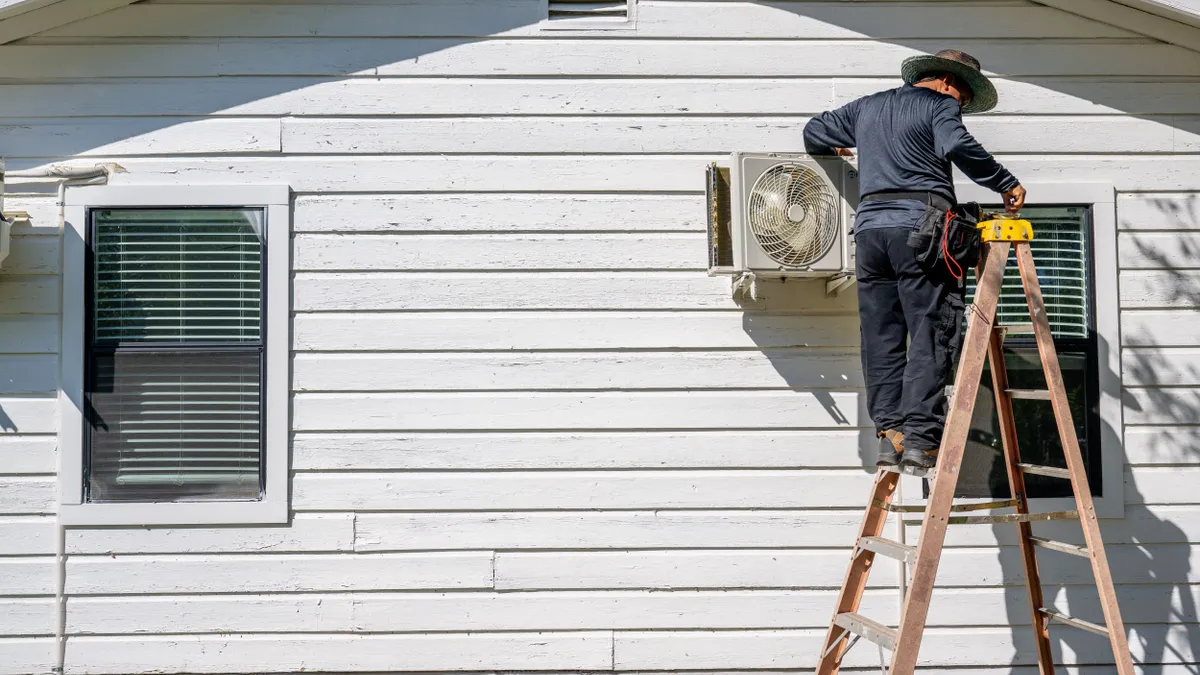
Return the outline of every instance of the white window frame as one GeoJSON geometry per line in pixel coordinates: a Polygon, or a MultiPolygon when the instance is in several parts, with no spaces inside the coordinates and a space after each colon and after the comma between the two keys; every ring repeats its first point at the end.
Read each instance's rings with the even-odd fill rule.
{"type": "Polygon", "coordinates": [[[271,524],[289,522],[289,413],[290,277],[291,225],[290,188],[285,185],[256,185],[149,186],[123,185],[70,188],[66,199],[63,250],[61,358],[59,400],[59,518],[65,525],[141,526],[146,525],[271,524]],[[263,208],[266,214],[266,339],[265,350],[265,488],[261,501],[90,503],[84,501],[84,402],[86,329],[86,242],[89,208],[171,208],[214,207],[263,208]]]}
{"type": "MultiPolygon", "coordinates": [[[[1030,199],[1027,205],[1090,205],[1092,209],[1092,276],[1098,361],[1100,434],[1099,442],[1102,474],[1102,495],[1094,499],[1097,518],[1124,518],[1124,467],[1123,412],[1121,400],[1121,380],[1116,209],[1114,184],[1099,182],[1034,182],[1023,183],[1030,199]]],[[[960,202],[974,201],[985,205],[1000,204],[1000,196],[973,183],[962,181],[954,185],[960,202]]],[[[1030,510],[1035,512],[1070,510],[1077,508],[1073,498],[1030,498],[1030,510]]],[[[924,505],[920,479],[905,475],[900,483],[905,504],[924,505]]]]}
{"type": "Polygon", "coordinates": [[[626,0],[628,9],[625,21],[607,21],[584,17],[573,19],[560,19],[550,20],[549,15],[549,6],[550,0],[541,0],[541,14],[544,18],[538,26],[539,30],[548,31],[636,31],[637,0],[626,0]]]}

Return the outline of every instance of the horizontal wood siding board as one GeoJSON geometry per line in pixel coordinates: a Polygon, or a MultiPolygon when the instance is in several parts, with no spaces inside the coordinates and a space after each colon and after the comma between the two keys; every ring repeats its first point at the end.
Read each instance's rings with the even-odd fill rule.
{"type": "Polygon", "coordinates": [[[44,476],[0,476],[0,515],[30,515],[51,514],[55,512],[57,483],[55,478],[44,476]]]}
{"type": "MultiPolygon", "coordinates": [[[[455,155],[437,156],[323,156],[255,157],[234,155],[226,157],[120,158],[120,162],[143,185],[208,184],[287,182],[298,193],[376,193],[467,192],[656,193],[673,192],[702,194],[704,169],[712,161],[729,157],[723,153],[707,155],[564,155],[528,156],[455,155]]],[[[1124,154],[1068,155],[1017,154],[1000,157],[1006,166],[1028,183],[1111,181],[1118,191],[1175,190],[1200,189],[1199,159],[1188,155],[1142,156],[1124,154]]],[[[42,165],[38,160],[9,160],[9,172],[42,165]]],[[[129,177],[121,177],[113,183],[132,182],[129,177]]]]}
{"type": "Polygon", "coordinates": [[[10,396],[0,397],[0,430],[6,433],[39,434],[52,434],[57,432],[57,398],[44,395],[10,396]]]}
{"type": "Polygon", "coordinates": [[[355,551],[392,551],[442,549],[625,549],[812,547],[828,546],[861,520],[861,509],[836,510],[726,511],[717,510],[673,511],[454,513],[360,513],[355,515],[355,551]]]}
{"type": "Polygon", "coordinates": [[[293,336],[295,351],[433,351],[642,350],[763,349],[799,347],[857,347],[859,340],[859,319],[852,309],[833,315],[784,315],[734,310],[719,312],[640,311],[636,312],[531,312],[348,313],[328,314],[299,313],[294,317],[293,336]]]}
{"type": "MultiPolygon", "coordinates": [[[[695,195],[483,195],[326,196],[314,195],[299,196],[294,201],[294,232],[377,233],[452,232],[515,232],[664,231],[702,233],[706,229],[704,199],[695,195]]],[[[344,242],[356,241],[346,236],[344,242]]]]}
{"type": "Polygon", "coordinates": [[[1188,425],[1186,426],[1130,426],[1125,429],[1124,438],[1124,447],[1127,463],[1133,465],[1174,464],[1186,465],[1196,463],[1198,451],[1200,447],[1200,426],[1188,425]]]}
{"type": "Polygon", "coordinates": [[[1188,481],[1200,478],[1200,467],[1194,466],[1185,467],[1134,467],[1126,469],[1126,484],[1132,483],[1136,488],[1135,492],[1126,495],[1127,502],[1161,505],[1196,504],[1200,502],[1200,496],[1188,489],[1188,481]]]}
{"type": "Polygon", "coordinates": [[[533,509],[805,508],[824,507],[852,507],[862,503],[862,493],[868,491],[874,474],[861,469],[823,472],[775,470],[569,472],[441,473],[377,473],[299,474],[293,482],[295,510],[432,511],[475,510],[498,511],[533,509]]]}
{"type": "Polygon", "coordinates": [[[0,334],[0,353],[32,355],[37,354],[57,354],[59,340],[58,333],[58,317],[54,315],[11,315],[0,315],[5,328],[0,334]]]}
{"type": "Polygon", "coordinates": [[[5,294],[0,303],[0,314],[5,320],[10,317],[21,318],[20,315],[32,315],[53,316],[59,311],[59,277],[52,275],[12,275],[3,280],[5,294]]]}
{"type": "MultiPolygon", "coordinates": [[[[637,13],[638,36],[660,38],[856,38],[865,36],[880,38],[1093,38],[1138,37],[1125,29],[1043,7],[1031,6],[1004,7],[962,6],[953,10],[957,21],[951,26],[937,20],[945,16],[935,3],[895,7],[880,4],[842,8],[821,2],[798,7],[788,2],[757,3],[745,2],[726,3],[641,1],[637,13]]],[[[483,7],[461,0],[441,3],[408,1],[391,5],[350,5],[332,10],[326,5],[262,5],[249,9],[225,5],[134,5],[43,33],[44,37],[156,37],[172,35],[195,37],[412,37],[458,35],[473,37],[518,36],[547,37],[537,24],[546,17],[538,0],[494,0],[483,7]]]]}
{"type": "Polygon", "coordinates": [[[8,639],[0,638],[0,675],[24,675],[37,672],[48,672],[53,668],[55,643],[54,638],[16,638],[8,639]]]}
{"type": "Polygon", "coordinates": [[[24,556],[22,557],[0,557],[0,579],[4,580],[3,595],[10,596],[51,596],[55,595],[54,578],[54,558],[49,556],[24,556]]]}
{"type": "MultiPolygon", "coordinates": [[[[661,78],[602,78],[558,77],[546,79],[433,76],[395,78],[271,77],[108,78],[104,81],[6,83],[6,99],[0,102],[0,117],[25,118],[45,115],[47,111],[85,109],[95,116],[292,115],[298,117],[338,115],[385,116],[460,115],[669,115],[681,117],[703,115],[811,115],[861,96],[900,85],[898,72],[882,77],[830,78],[826,76],[774,78],[747,72],[734,79],[700,76],[661,78]]],[[[1000,96],[995,115],[1190,115],[1200,106],[1200,91],[1172,80],[1123,79],[1102,76],[993,78],[1000,96]]],[[[973,119],[972,126],[988,117],[973,119]]]]}
{"type": "Polygon", "coordinates": [[[66,536],[67,553],[72,554],[116,554],[249,552],[264,553],[307,551],[353,551],[355,533],[352,514],[296,514],[289,525],[246,528],[206,527],[184,528],[165,527],[132,529],[68,529],[66,536]]]}
{"type": "Polygon", "coordinates": [[[0,517],[0,556],[15,555],[21,556],[32,555],[48,555],[54,553],[54,534],[55,526],[53,517],[47,516],[0,517]]]}
{"type": "MultiPolygon", "coordinates": [[[[8,354],[0,354],[0,395],[50,394],[58,389],[57,373],[58,360],[54,355],[8,354]]],[[[0,473],[6,472],[0,464],[0,473]]]]}
{"type": "Polygon", "coordinates": [[[0,474],[51,474],[56,472],[56,459],[57,437],[52,435],[40,436],[0,436],[0,474]]]}
{"type": "Polygon", "coordinates": [[[1120,234],[1118,241],[1119,264],[1122,269],[1154,269],[1183,270],[1200,268],[1200,232],[1173,232],[1136,233],[1128,232],[1120,234]]]}
{"type": "Polygon", "coordinates": [[[397,470],[629,469],[736,468],[851,468],[863,465],[860,443],[873,438],[874,429],[831,430],[713,431],[691,432],[628,432],[420,433],[299,433],[293,439],[293,468],[298,471],[397,470]]]}
{"type": "Polygon", "coordinates": [[[355,394],[297,394],[294,399],[295,431],[332,431],[353,430],[372,431],[631,429],[674,429],[856,427],[869,424],[862,395],[852,391],[819,392],[765,391],[738,392],[698,391],[690,392],[614,392],[355,394]]]}
{"type": "Polygon", "coordinates": [[[1171,388],[1147,387],[1145,388],[1126,388],[1122,396],[1124,407],[1124,422],[1129,425],[1182,424],[1189,425],[1198,421],[1197,413],[1200,409],[1200,388],[1171,388]]]}
{"type": "Polygon", "coordinates": [[[1195,327],[1200,320],[1200,310],[1181,309],[1161,310],[1126,309],[1121,312],[1121,337],[1123,346],[1195,347],[1200,345],[1200,339],[1196,334],[1195,327]]]}
{"type": "MultiPolygon", "coordinates": [[[[11,636],[41,636],[54,635],[55,630],[54,619],[55,604],[53,598],[2,598],[0,602],[0,635],[11,636]]],[[[0,646],[0,655],[4,649],[0,646]]]]}
{"type": "MultiPolygon", "coordinates": [[[[72,635],[101,634],[327,632],[412,633],[449,632],[704,629],[820,628],[828,621],[833,589],[805,591],[649,591],[369,594],[166,596],[72,598],[68,606],[68,632],[72,635]]],[[[1020,616],[1025,601],[1018,589],[1004,588],[945,589],[935,602],[927,625],[931,627],[986,627],[1028,625],[1028,616],[1020,616]]],[[[1117,591],[1125,619],[1132,624],[1161,623],[1172,611],[1184,616],[1200,597],[1200,586],[1148,585],[1125,586],[1117,591]]],[[[1088,598],[1089,586],[1049,586],[1046,591],[1058,610],[1073,616],[1101,616],[1099,600],[1088,598]]],[[[866,592],[860,612],[888,625],[896,624],[895,590],[879,589],[866,592]]],[[[9,605],[29,615],[35,606],[49,616],[45,600],[9,605]]]]}
{"type": "Polygon", "coordinates": [[[421,671],[430,672],[507,670],[586,671],[610,670],[612,666],[612,634],[608,631],[555,634],[504,633],[498,634],[407,635],[325,635],[321,636],[237,635],[194,637],[160,636],[73,639],[67,643],[67,662],[81,665],[79,672],[113,675],[128,675],[166,670],[180,672],[336,672],[346,667],[347,654],[353,654],[355,666],[365,671],[421,671]]]}
{"type": "Polygon", "coordinates": [[[1200,307],[1200,270],[1180,269],[1167,269],[1165,270],[1124,271],[1120,272],[1120,300],[1122,308],[1136,309],[1141,308],[1151,309],[1164,308],[1190,309],[1200,307]]]}
{"type": "MultiPolygon", "coordinates": [[[[115,558],[100,556],[73,557],[67,564],[67,592],[73,595],[96,595],[174,593],[227,593],[406,590],[487,589],[492,588],[492,553],[455,553],[352,555],[329,554],[313,555],[257,555],[253,554],[210,556],[122,556],[115,558]]],[[[91,632],[121,632],[101,629],[91,632]]]]}
{"type": "MultiPolygon", "coordinates": [[[[839,588],[850,556],[850,548],[825,550],[574,552],[498,552],[496,559],[496,589],[501,590],[666,589],[839,588]]],[[[938,588],[1009,586],[1024,585],[1019,547],[1005,547],[1001,549],[946,549],[943,555],[944,566],[939,568],[938,588]]],[[[1189,584],[1189,547],[1171,544],[1140,546],[1110,546],[1106,548],[1116,584],[1164,583],[1169,584],[1189,584]]],[[[1045,584],[1093,584],[1091,571],[1085,562],[1060,556],[1042,556],[1038,568],[1045,584]]],[[[870,579],[874,583],[895,585],[895,565],[881,565],[870,579]]]]}
{"type": "MultiPolygon", "coordinates": [[[[0,74],[6,78],[171,77],[265,75],[498,76],[742,76],[749,72],[761,76],[854,76],[895,77],[896,64],[908,56],[938,51],[944,39],[917,39],[898,44],[864,40],[760,41],[620,40],[573,41],[557,39],[381,38],[343,38],[334,49],[320,38],[225,38],[202,38],[177,44],[13,45],[0,46],[0,74]]],[[[1090,75],[1095,76],[1193,76],[1200,67],[1200,54],[1171,45],[1139,41],[1060,40],[1048,39],[1019,40],[993,38],[972,40],[972,53],[997,73],[1012,76],[1090,75]]]]}
{"type": "Polygon", "coordinates": [[[0,119],[0,139],[9,157],[44,157],[104,155],[157,155],[172,156],[207,154],[268,153],[280,151],[281,121],[265,119],[168,119],[145,117],[129,119],[112,118],[85,120],[39,119],[20,120],[0,119]]]}
{"type": "MultiPolygon", "coordinates": [[[[1118,196],[1118,225],[1122,231],[1141,230],[1200,230],[1200,195],[1191,192],[1170,194],[1127,194],[1118,196]]],[[[1126,255],[1125,247],[1122,247],[1121,254],[1126,255]]]]}
{"type": "Polygon", "coordinates": [[[1122,351],[1122,367],[1123,381],[1126,386],[1200,386],[1200,348],[1127,348],[1122,351]]]}
{"type": "Polygon", "coordinates": [[[444,354],[325,354],[297,355],[292,366],[295,391],[402,391],[425,390],[448,391],[492,390],[705,389],[715,388],[808,389],[863,387],[859,354],[836,350],[800,350],[751,352],[623,353],[579,354],[570,353],[497,355],[493,354],[452,355],[444,354]]]}

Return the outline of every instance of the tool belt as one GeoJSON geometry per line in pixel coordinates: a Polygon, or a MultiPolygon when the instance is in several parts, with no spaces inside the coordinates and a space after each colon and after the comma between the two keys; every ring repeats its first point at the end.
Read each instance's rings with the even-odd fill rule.
{"type": "Polygon", "coordinates": [[[932,192],[913,192],[892,191],[875,193],[864,197],[862,201],[913,200],[923,202],[926,207],[917,225],[907,239],[908,246],[913,249],[917,264],[929,274],[939,274],[944,271],[957,280],[963,279],[966,269],[978,265],[981,247],[981,238],[977,225],[981,217],[981,207],[975,202],[956,205],[942,195],[932,192]]]}

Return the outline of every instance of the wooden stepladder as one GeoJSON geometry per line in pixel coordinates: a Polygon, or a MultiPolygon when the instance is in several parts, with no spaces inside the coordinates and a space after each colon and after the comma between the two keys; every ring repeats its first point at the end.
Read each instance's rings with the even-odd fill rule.
{"type": "Polygon", "coordinates": [[[1033,235],[1029,221],[1004,219],[980,223],[986,247],[973,304],[968,311],[966,335],[950,401],[937,467],[931,472],[908,468],[888,467],[879,469],[816,673],[820,675],[836,675],[846,652],[862,637],[892,652],[889,675],[913,675],[948,524],[1014,522],[1017,526],[1041,675],[1054,673],[1048,624],[1056,622],[1109,637],[1119,675],[1134,675],[1125,628],[1121,618],[1082,457],[1029,243],[1033,235]],[[952,504],[985,358],[989,361],[1011,494],[1011,500],[986,504],[952,504]],[[1104,626],[1062,614],[1044,604],[1035,551],[1036,547],[1090,559],[1105,622],[1104,626]],[[1033,465],[1021,462],[1011,399],[1045,400],[1052,406],[1068,468],[1033,465]],[[902,560],[913,566],[898,628],[887,627],[857,613],[876,554],[902,560]],[[889,512],[906,510],[891,503],[902,472],[931,478],[932,484],[916,547],[881,538],[889,512]],[[1047,383],[1046,390],[1009,389],[1002,349],[1005,333],[1034,333],[1047,383]],[[994,321],[1005,268],[1013,246],[1033,325],[996,327],[994,321]],[[1029,513],[1024,482],[1026,473],[1071,481],[1077,510],[1051,513],[1029,513]],[[1087,546],[1082,547],[1033,536],[1031,522],[1059,519],[1079,519],[1087,546]],[[1011,515],[951,516],[951,512],[1001,508],[1013,507],[1011,515]]]}

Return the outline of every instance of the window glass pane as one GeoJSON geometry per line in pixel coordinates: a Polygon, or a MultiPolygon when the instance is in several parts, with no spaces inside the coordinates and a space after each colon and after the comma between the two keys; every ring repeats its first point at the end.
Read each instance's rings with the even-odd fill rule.
{"type": "Polygon", "coordinates": [[[205,499],[256,499],[260,497],[261,433],[261,349],[215,352],[110,351],[94,355],[90,392],[91,452],[88,495],[92,501],[179,501],[205,499]]]}
{"type": "Polygon", "coordinates": [[[92,211],[93,229],[92,239],[94,287],[94,341],[107,343],[142,341],[257,341],[261,338],[262,254],[262,209],[101,209],[92,211]]]}
{"type": "MultiPolygon", "coordinates": [[[[957,492],[962,497],[1009,497],[1009,490],[990,371],[986,366],[977,397],[957,492]]],[[[1028,463],[1065,468],[1066,464],[1051,405],[1048,401],[1012,400],[1021,459],[1028,463]]],[[[1089,358],[1085,352],[1060,349],[1058,353],[1076,433],[1085,462],[1089,469],[1089,481],[1094,493],[1099,494],[1100,480],[1097,452],[1094,460],[1087,427],[1089,419],[1098,414],[1098,404],[1089,393],[1089,358]]],[[[1004,349],[1010,387],[1017,389],[1046,389],[1045,380],[1036,346],[1004,349]]],[[[1035,475],[1025,476],[1027,494],[1034,497],[1068,497],[1072,495],[1068,481],[1035,475]]]]}
{"type": "MultiPolygon", "coordinates": [[[[1021,216],[1034,224],[1034,237],[1031,246],[1052,331],[1055,337],[1088,337],[1090,321],[1090,285],[1088,255],[1090,249],[1088,207],[1029,207],[1022,211],[1021,216]]],[[[1001,325],[1028,324],[1030,319],[1017,269],[1015,251],[1009,257],[1009,271],[1005,277],[996,321],[1001,325]]],[[[974,275],[968,274],[968,304],[974,291],[974,275]]]]}

